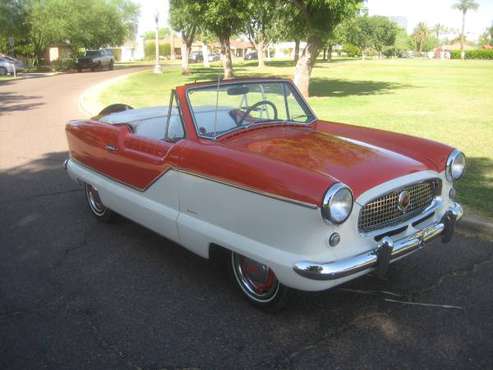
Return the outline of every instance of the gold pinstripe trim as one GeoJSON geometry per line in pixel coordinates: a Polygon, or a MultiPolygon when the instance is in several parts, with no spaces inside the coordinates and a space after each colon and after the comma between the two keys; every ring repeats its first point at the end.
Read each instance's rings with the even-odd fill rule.
{"type": "Polygon", "coordinates": [[[305,207],[312,209],[320,208],[316,204],[300,201],[271,193],[262,191],[246,186],[226,181],[216,178],[170,166],[158,176],[145,188],[139,188],[121,181],[110,176],[82,163],[74,158],[70,158],[74,163],[89,170],[93,171],[104,177],[140,192],[144,192],[154,184],[161,177],[171,170],[192,176],[197,177],[242,190],[274,199],[305,207]]]}

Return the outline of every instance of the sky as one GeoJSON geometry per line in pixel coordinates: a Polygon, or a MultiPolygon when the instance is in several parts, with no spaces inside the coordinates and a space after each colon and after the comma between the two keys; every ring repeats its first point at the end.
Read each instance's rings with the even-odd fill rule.
{"type": "MultiPolygon", "coordinates": [[[[456,29],[460,32],[462,19],[462,15],[458,10],[452,9],[452,6],[457,0],[368,0],[369,15],[400,16],[406,17],[408,22],[408,33],[412,33],[415,26],[420,22],[424,22],[430,26],[432,26],[438,23],[443,24],[447,27],[456,29]]],[[[466,28],[465,30],[466,38],[473,40],[477,40],[482,33],[493,23],[493,0],[475,0],[479,5],[478,11],[469,11],[466,16],[466,28]]]]}
{"type": "MultiPolygon", "coordinates": [[[[368,0],[369,15],[399,16],[406,17],[409,26],[407,30],[410,34],[418,22],[426,22],[430,27],[438,23],[443,24],[448,27],[460,30],[461,24],[461,13],[451,7],[457,0],[368,0]]],[[[493,0],[475,0],[480,6],[478,10],[468,12],[466,19],[466,38],[473,40],[477,40],[480,34],[493,23],[493,0]]],[[[141,5],[141,9],[139,23],[139,34],[155,29],[154,13],[159,10],[160,15],[160,26],[167,26],[168,22],[168,16],[169,4],[168,0],[135,0],[141,5]]]]}

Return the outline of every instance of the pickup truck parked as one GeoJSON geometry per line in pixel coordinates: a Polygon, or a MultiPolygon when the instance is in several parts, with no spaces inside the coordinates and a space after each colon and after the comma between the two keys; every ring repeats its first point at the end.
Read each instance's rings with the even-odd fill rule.
{"type": "Polygon", "coordinates": [[[87,50],[84,56],[77,59],[76,63],[76,67],[79,73],[84,69],[90,69],[93,71],[106,67],[110,70],[114,69],[114,57],[111,50],[103,49],[98,50],[87,50]]]}

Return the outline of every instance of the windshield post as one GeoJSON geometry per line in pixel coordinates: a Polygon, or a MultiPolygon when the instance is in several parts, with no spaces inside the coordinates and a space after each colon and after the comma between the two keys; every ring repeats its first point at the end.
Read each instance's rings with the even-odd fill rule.
{"type": "Polygon", "coordinates": [[[217,114],[219,98],[220,77],[219,75],[218,75],[217,83],[216,96],[216,103],[214,117],[214,139],[218,138],[217,137],[217,114]]]}
{"type": "Polygon", "coordinates": [[[287,85],[283,84],[283,92],[285,105],[286,111],[287,120],[290,121],[291,121],[289,110],[289,107],[287,97],[287,91],[286,86],[287,85]]]}

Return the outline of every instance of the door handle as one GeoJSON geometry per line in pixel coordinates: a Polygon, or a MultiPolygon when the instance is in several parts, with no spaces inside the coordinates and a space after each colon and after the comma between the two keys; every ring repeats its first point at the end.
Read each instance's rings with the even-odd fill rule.
{"type": "Polygon", "coordinates": [[[111,144],[106,144],[105,149],[110,152],[114,152],[118,151],[118,149],[115,145],[111,144]]]}

